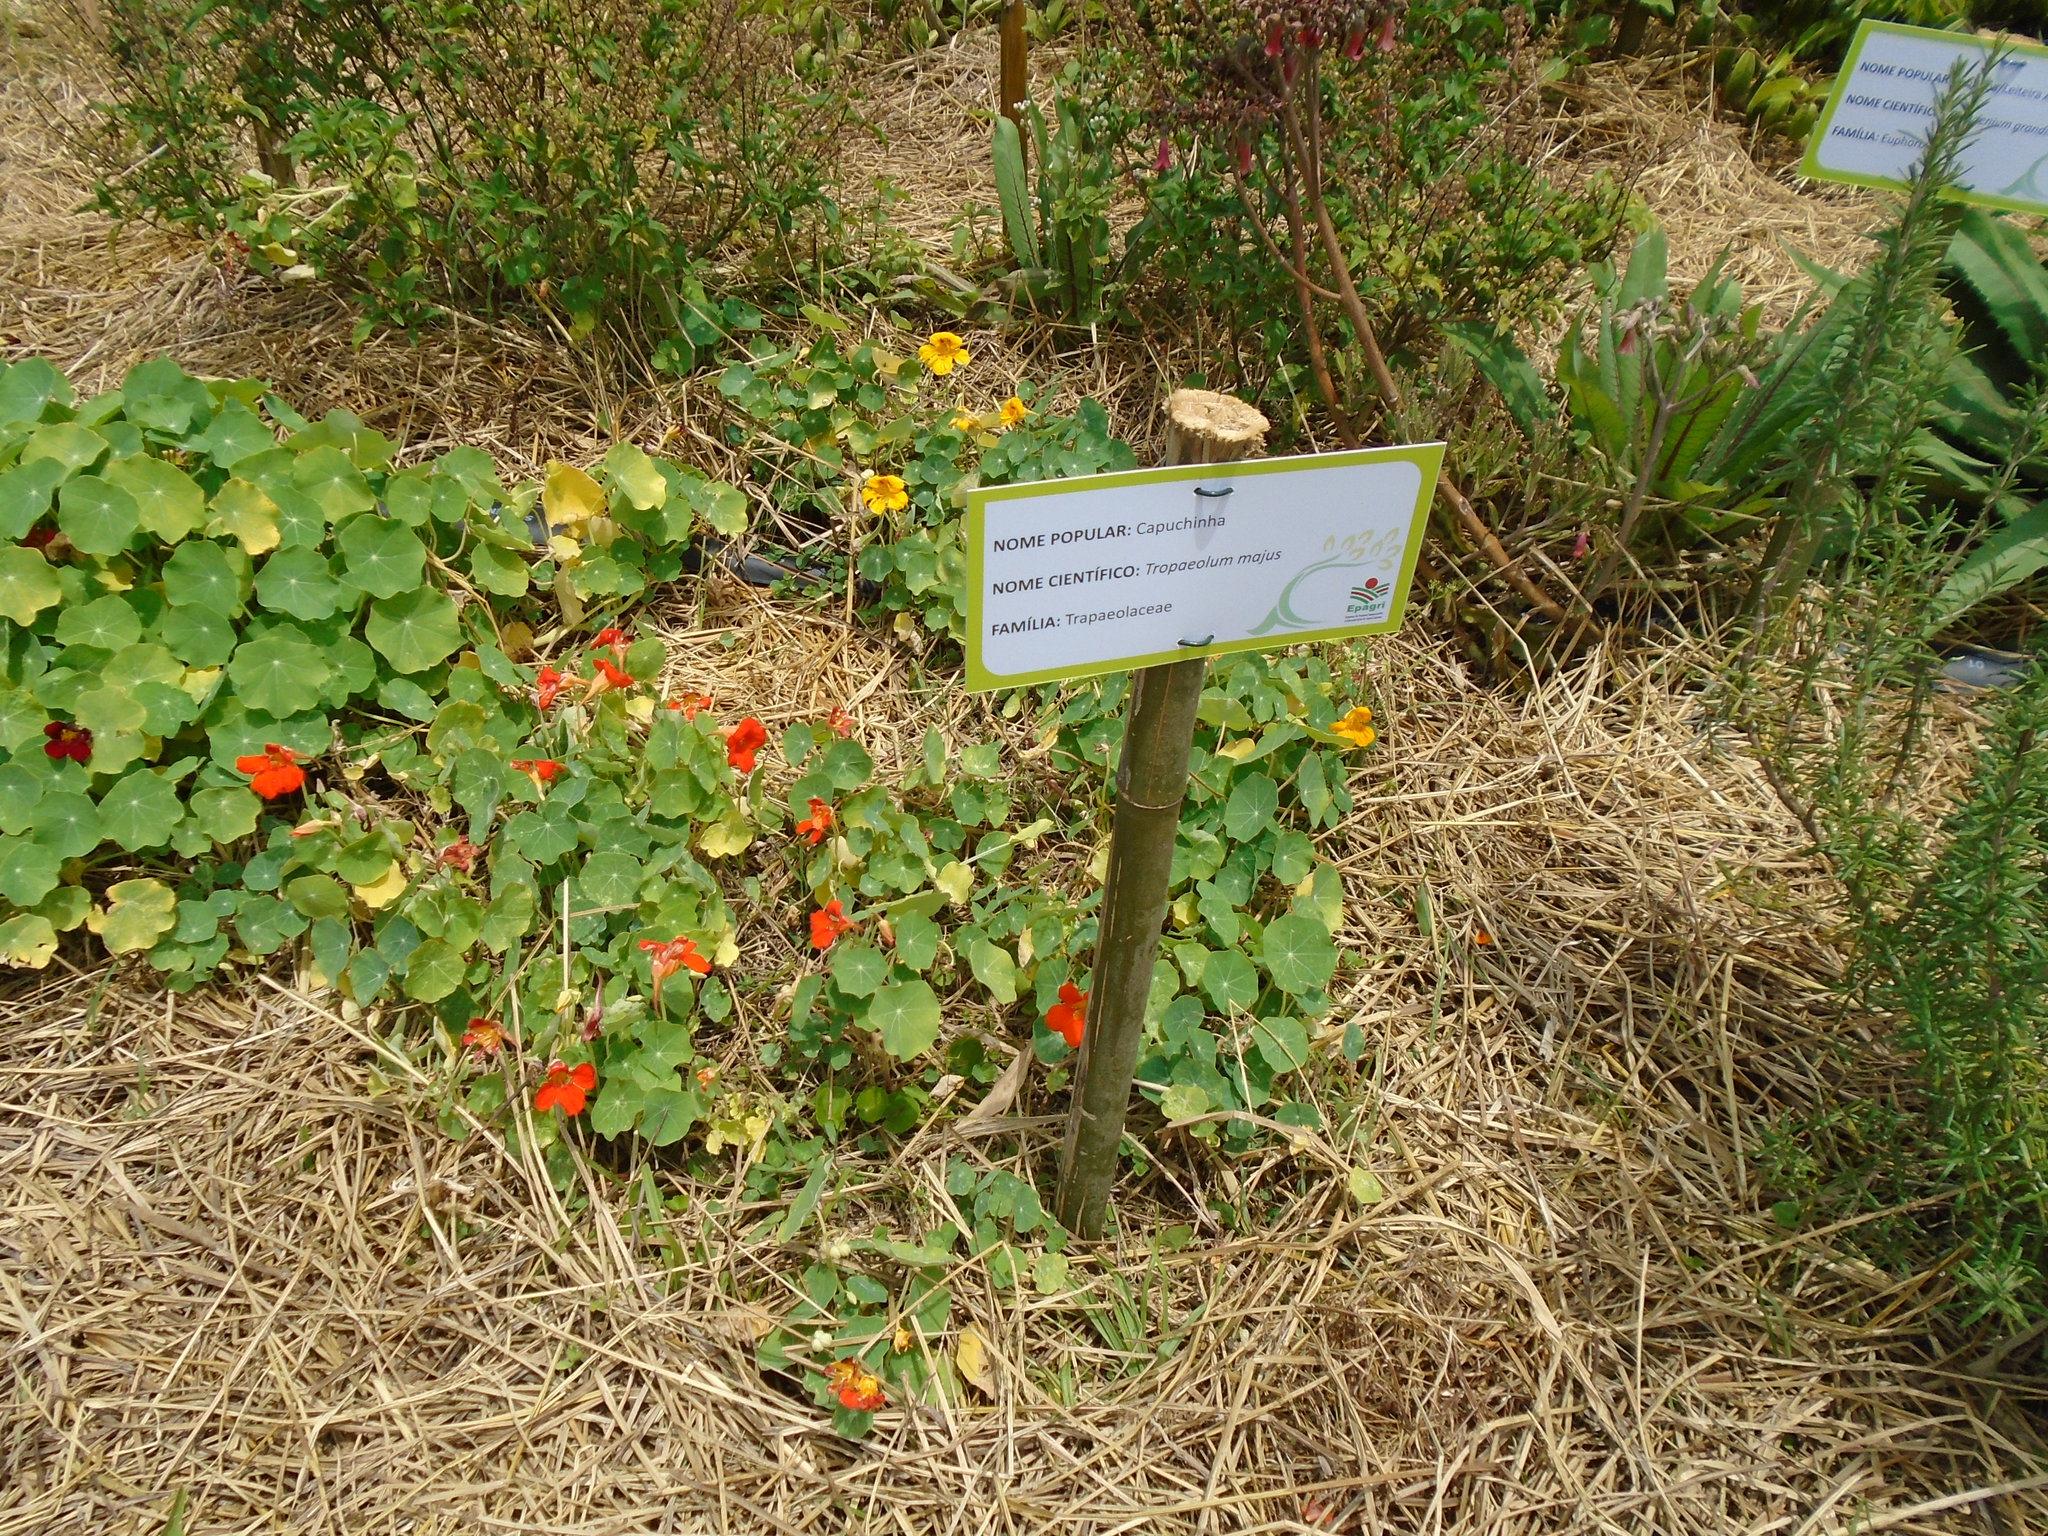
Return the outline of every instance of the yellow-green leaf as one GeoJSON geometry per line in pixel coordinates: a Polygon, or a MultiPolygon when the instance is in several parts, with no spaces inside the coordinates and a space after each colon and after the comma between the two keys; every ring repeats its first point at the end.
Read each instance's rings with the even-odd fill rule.
{"type": "Polygon", "coordinates": [[[116,955],[149,949],[175,925],[177,900],[174,889],[155,879],[138,879],[116,883],[107,889],[108,907],[87,917],[87,927],[100,935],[109,952],[116,955]]]}
{"type": "Polygon", "coordinates": [[[249,555],[263,554],[277,547],[281,541],[277,505],[263,490],[247,480],[236,478],[228,481],[215,496],[206,530],[208,536],[227,535],[235,538],[249,555]]]}
{"type": "Polygon", "coordinates": [[[46,967],[57,948],[57,938],[55,930],[46,918],[31,914],[21,914],[0,925],[0,962],[10,966],[41,970],[46,967]]]}
{"type": "Polygon", "coordinates": [[[607,504],[603,491],[589,475],[573,466],[560,461],[550,461],[544,483],[543,504],[550,527],[561,527],[584,522],[605,512],[607,504]]]}

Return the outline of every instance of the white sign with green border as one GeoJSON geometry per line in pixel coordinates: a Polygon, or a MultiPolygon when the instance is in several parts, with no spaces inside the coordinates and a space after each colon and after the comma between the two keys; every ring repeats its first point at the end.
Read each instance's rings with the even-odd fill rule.
{"type": "Polygon", "coordinates": [[[1445,444],[1432,443],[1297,457],[1174,467],[974,490],[968,498],[968,684],[979,691],[1085,676],[1203,656],[1392,631],[1400,625],[1445,444]]]}
{"type": "Polygon", "coordinates": [[[1956,190],[1968,202],[2012,210],[2048,213],[2048,47],[1867,20],[1859,26],[1821,118],[1811,133],[1800,171],[1813,178],[1883,189],[1908,186],[1933,122],[1934,103],[1958,61],[1973,68],[1995,48],[2005,49],[1974,135],[1962,152],[1956,190]]]}

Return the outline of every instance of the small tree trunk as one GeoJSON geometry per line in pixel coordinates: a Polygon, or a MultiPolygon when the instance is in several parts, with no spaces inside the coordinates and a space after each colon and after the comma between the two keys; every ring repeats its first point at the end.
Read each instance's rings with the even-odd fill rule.
{"type": "Polygon", "coordinates": [[[1630,56],[1640,51],[1644,42],[1649,14],[1641,0],[1628,0],[1622,10],[1615,39],[1614,52],[1616,56],[1630,56]]]}
{"type": "MultiPolygon", "coordinates": [[[[1112,839],[1103,897],[1091,997],[1065,1136],[1055,1212],[1063,1227],[1085,1240],[1102,1236],[1143,1028],[1166,906],[1170,872],[1206,661],[1196,658],[1141,670],[1134,681],[1119,762],[1112,839]]],[[[1170,396],[1168,464],[1221,463],[1252,456],[1262,447],[1269,424],[1258,411],[1228,396],[1184,389],[1170,396]]]]}

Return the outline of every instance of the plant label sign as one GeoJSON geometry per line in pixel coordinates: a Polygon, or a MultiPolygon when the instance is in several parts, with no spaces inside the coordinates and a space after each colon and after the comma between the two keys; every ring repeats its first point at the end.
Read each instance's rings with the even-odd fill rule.
{"type": "Polygon", "coordinates": [[[1957,191],[1968,202],[2012,210],[2048,213],[2048,47],[1867,20],[1859,26],[1822,115],[1810,136],[1801,173],[1819,179],[1890,190],[1907,186],[1925,148],[1937,98],[1958,63],[1973,68],[1996,48],[2004,49],[1973,137],[1962,151],[1957,191]]]}
{"type": "Polygon", "coordinates": [[[992,690],[1155,665],[1188,658],[1392,631],[1401,621],[1445,444],[1435,443],[1286,458],[1171,467],[974,490],[969,495],[967,676],[971,690],[992,690]]]}

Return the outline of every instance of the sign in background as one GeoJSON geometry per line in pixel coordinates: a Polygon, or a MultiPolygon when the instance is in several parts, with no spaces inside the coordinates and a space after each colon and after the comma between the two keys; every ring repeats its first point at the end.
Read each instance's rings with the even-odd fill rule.
{"type": "Polygon", "coordinates": [[[1859,26],[1822,115],[1811,134],[1800,170],[1813,178],[1878,188],[1899,188],[1909,184],[1932,127],[1934,103],[1958,61],[1973,68],[2000,45],[2007,48],[1976,124],[1978,132],[1963,150],[1957,185],[1967,201],[2012,210],[2048,213],[2048,48],[1867,20],[1859,26]]]}
{"type": "Polygon", "coordinates": [[[975,490],[969,497],[967,677],[971,690],[990,690],[1159,664],[1194,657],[1392,631],[1401,620],[1445,446],[1437,443],[1288,458],[1183,466],[975,490]]]}

